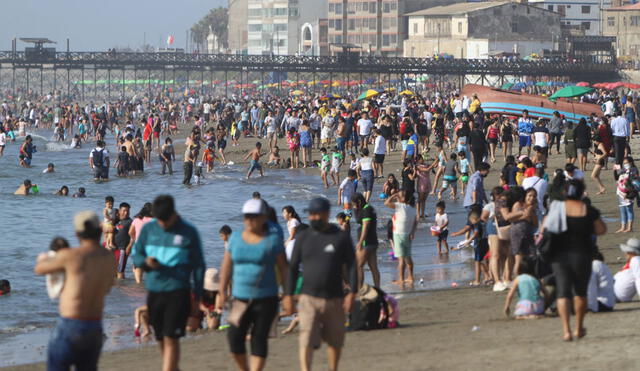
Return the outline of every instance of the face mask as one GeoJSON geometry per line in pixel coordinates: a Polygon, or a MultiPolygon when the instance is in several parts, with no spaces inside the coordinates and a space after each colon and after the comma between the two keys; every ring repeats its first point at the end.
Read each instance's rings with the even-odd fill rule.
{"type": "Polygon", "coordinates": [[[310,227],[314,229],[315,230],[319,231],[324,229],[325,225],[324,221],[320,220],[311,220],[309,223],[310,227]]]}
{"type": "Polygon", "coordinates": [[[625,170],[629,170],[631,167],[631,165],[629,164],[624,164],[623,166],[625,170]]]}

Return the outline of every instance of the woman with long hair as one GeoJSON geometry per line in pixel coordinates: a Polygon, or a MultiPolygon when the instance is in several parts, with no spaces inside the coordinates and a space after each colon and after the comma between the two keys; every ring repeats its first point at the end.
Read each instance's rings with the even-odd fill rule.
{"type": "Polygon", "coordinates": [[[295,239],[295,235],[296,227],[301,224],[301,219],[293,206],[288,205],[282,208],[282,214],[284,219],[287,223],[287,228],[289,235],[287,242],[295,239]]]}

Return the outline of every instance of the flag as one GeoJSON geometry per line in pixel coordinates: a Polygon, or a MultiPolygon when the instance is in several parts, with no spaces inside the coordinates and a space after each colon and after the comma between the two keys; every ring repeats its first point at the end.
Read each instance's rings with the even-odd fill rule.
{"type": "Polygon", "coordinates": [[[167,40],[167,44],[170,46],[172,45],[174,41],[174,37],[173,35],[169,35],[167,40]]]}

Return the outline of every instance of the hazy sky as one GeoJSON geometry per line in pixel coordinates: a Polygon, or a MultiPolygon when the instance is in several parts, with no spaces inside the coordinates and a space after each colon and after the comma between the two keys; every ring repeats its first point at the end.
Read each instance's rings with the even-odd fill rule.
{"type": "MultiPolygon", "coordinates": [[[[169,34],[175,35],[174,47],[185,47],[186,31],[210,9],[227,4],[227,0],[43,0],[0,0],[2,4],[0,15],[0,50],[10,50],[12,37],[46,37],[57,42],[56,48],[63,51],[66,47],[66,38],[70,39],[71,50],[86,51],[105,50],[110,47],[121,46],[139,47],[143,42],[145,31],[147,43],[157,47],[160,41],[164,47],[169,34]]],[[[18,50],[24,49],[25,44],[18,41],[18,50]]]]}

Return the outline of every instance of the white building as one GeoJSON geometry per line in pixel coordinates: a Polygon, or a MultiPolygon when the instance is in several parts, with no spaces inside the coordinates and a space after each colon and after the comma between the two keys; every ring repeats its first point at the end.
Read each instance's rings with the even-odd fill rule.
{"type": "Polygon", "coordinates": [[[327,18],[327,2],[319,0],[249,0],[248,4],[247,47],[249,54],[260,54],[293,55],[298,54],[302,49],[301,37],[303,25],[317,23],[319,18],[327,18]]]}
{"type": "Polygon", "coordinates": [[[561,14],[561,21],[564,29],[575,29],[584,31],[584,34],[588,36],[597,36],[601,34],[603,28],[602,23],[602,10],[611,7],[611,0],[529,0],[529,3],[545,9],[557,12],[561,14]]]}

